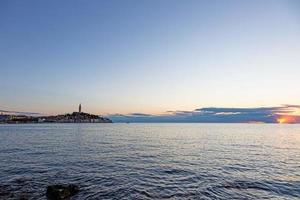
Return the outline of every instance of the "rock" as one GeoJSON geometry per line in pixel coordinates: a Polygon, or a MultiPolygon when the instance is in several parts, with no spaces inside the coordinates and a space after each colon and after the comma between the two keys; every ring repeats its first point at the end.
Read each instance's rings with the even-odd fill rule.
{"type": "Polygon", "coordinates": [[[0,185],[0,199],[7,199],[14,196],[12,192],[11,193],[11,188],[8,186],[4,185],[0,185]]]}
{"type": "Polygon", "coordinates": [[[29,199],[29,195],[25,193],[21,193],[23,194],[20,194],[18,199],[21,200],[28,200],[29,199]]]}
{"type": "Polygon", "coordinates": [[[53,200],[60,200],[68,198],[78,193],[79,191],[79,187],[75,185],[71,184],[67,185],[52,185],[47,187],[47,190],[46,194],[48,198],[48,199],[53,200]]]}

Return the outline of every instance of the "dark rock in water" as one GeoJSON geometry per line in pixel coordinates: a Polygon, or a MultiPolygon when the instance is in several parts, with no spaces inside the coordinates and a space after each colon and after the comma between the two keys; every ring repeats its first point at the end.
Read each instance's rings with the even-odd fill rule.
{"type": "Polygon", "coordinates": [[[60,200],[68,198],[78,193],[79,191],[79,187],[75,185],[71,184],[69,185],[52,185],[47,187],[47,191],[46,194],[48,198],[48,199],[53,200],[60,200]]]}
{"type": "Polygon", "coordinates": [[[30,199],[28,195],[29,194],[23,193],[21,194],[20,194],[18,199],[21,200],[26,200],[30,199]]]}
{"type": "Polygon", "coordinates": [[[15,195],[11,192],[11,188],[8,188],[10,187],[4,185],[0,185],[0,199],[8,199],[13,197],[15,195]]]}

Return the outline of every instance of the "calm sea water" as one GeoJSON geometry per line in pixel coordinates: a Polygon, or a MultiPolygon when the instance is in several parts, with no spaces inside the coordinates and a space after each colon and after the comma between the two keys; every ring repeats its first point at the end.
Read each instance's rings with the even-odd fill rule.
{"type": "Polygon", "coordinates": [[[80,193],[71,199],[300,199],[300,125],[284,125],[226,124],[39,124],[37,125],[0,125],[0,192],[3,198],[7,199],[10,193],[14,193],[13,199],[23,195],[32,199],[45,199],[45,193],[47,185],[58,183],[74,183],[79,185],[81,189],[80,193]]]}

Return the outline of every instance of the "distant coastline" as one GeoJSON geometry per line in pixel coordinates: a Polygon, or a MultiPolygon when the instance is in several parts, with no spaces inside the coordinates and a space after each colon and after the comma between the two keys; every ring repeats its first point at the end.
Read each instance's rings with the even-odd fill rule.
{"type": "Polygon", "coordinates": [[[0,124],[18,124],[39,123],[112,123],[112,120],[108,118],[97,115],[82,112],[81,109],[81,104],[79,104],[78,112],[69,113],[65,114],[50,116],[30,116],[26,115],[6,114],[1,114],[0,117],[0,124]]]}
{"type": "Polygon", "coordinates": [[[87,113],[79,112],[74,112],[70,114],[66,114],[51,116],[42,116],[36,117],[32,116],[20,115],[0,115],[0,124],[19,124],[40,123],[113,123],[111,122],[113,121],[108,118],[100,116],[87,113]]]}

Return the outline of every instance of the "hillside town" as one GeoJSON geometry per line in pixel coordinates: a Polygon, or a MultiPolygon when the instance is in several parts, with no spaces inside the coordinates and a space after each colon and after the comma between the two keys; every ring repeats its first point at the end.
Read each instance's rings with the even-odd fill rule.
{"type": "Polygon", "coordinates": [[[78,112],[74,112],[70,114],[66,114],[51,116],[37,116],[39,117],[33,116],[21,115],[5,114],[1,114],[0,117],[0,123],[5,124],[10,124],[37,123],[113,123],[110,119],[100,116],[82,112],[81,109],[81,104],[79,104],[79,107],[78,112]]]}

